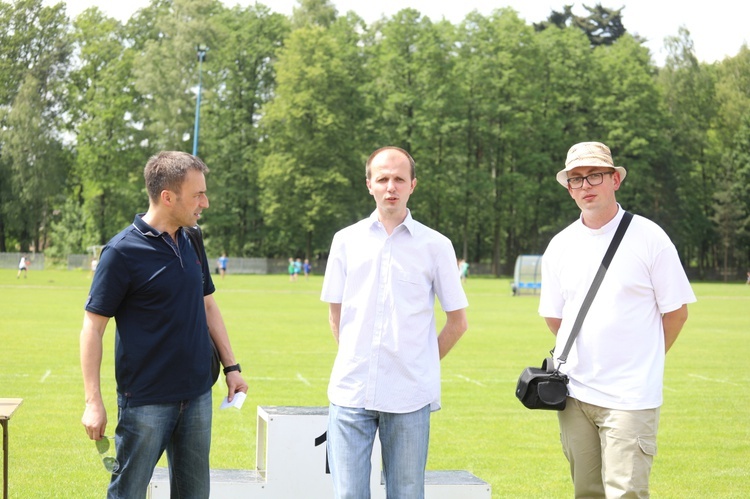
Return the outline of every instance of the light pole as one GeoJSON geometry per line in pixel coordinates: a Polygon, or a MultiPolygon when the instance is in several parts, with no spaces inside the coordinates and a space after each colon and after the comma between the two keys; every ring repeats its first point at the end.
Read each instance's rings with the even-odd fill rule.
{"type": "Polygon", "coordinates": [[[199,82],[196,105],[194,130],[193,147],[192,155],[197,156],[199,131],[200,111],[202,87],[202,64],[205,60],[208,47],[200,44],[196,46],[197,55],[199,63],[199,82]]]}

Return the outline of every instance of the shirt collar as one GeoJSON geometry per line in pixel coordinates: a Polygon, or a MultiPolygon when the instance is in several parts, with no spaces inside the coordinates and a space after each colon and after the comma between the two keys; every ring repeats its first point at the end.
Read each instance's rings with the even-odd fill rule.
{"type": "MultiPolygon", "coordinates": [[[[407,214],[404,220],[397,228],[403,226],[408,230],[411,235],[413,235],[416,227],[416,223],[412,217],[409,209],[407,207],[407,214]]],[[[382,226],[379,220],[377,209],[371,213],[369,219],[372,226],[382,226]]]]}
{"type": "Polygon", "coordinates": [[[579,221],[580,225],[591,235],[599,235],[608,233],[613,230],[615,230],[618,225],[624,214],[624,211],[618,202],[617,204],[618,210],[614,218],[602,227],[598,229],[592,229],[586,226],[583,222],[583,215],[580,216],[579,221]]]}
{"type": "Polygon", "coordinates": [[[152,227],[142,219],[145,213],[140,213],[135,216],[133,224],[134,226],[142,235],[152,237],[159,237],[163,234],[152,227]]]}

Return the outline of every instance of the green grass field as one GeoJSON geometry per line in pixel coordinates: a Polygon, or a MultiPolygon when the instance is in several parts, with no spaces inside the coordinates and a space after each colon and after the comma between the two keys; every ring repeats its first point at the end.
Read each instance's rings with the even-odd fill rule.
{"type": "MultiPolygon", "coordinates": [[[[536,312],[538,300],[535,296],[510,297],[509,280],[474,278],[467,281],[469,331],[443,362],[443,410],[433,414],[428,470],[466,469],[492,484],[494,498],[567,498],[573,495],[566,462],[560,448],[555,413],[526,410],[514,397],[515,382],[523,367],[540,363],[554,341],[536,312]]],[[[10,496],[16,498],[103,498],[108,478],[92,442],[87,438],[80,422],[84,404],[78,354],[78,339],[90,280],[87,271],[31,271],[27,279],[15,279],[16,270],[0,270],[0,298],[3,310],[0,325],[0,397],[21,397],[25,401],[10,422],[10,496]]],[[[700,302],[690,306],[690,319],[667,360],[664,404],[661,415],[659,450],[652,474],[652,496],[658,498],[744,498],[750,496],[750,377],[748,370],[750,319],[750,285],[694,284],[700,302]]],[[[211,467],[255,469],[256,405],[327,406],[326,387],[336,348],[327,325],[327,305],[318,300],[322,279],[319,275],[291,284],[286,276],[230,276],[217,283],[217,297],[250,390],[243,409],[215,411],[211,467]]],[[[104,339],[103,389],[110,419],[109,434],[115,430],[116,406],[113,364],[113,320],[104,339]]],[[[222,380],[214,389],[215,408],[226,393],[222,380]]]]}

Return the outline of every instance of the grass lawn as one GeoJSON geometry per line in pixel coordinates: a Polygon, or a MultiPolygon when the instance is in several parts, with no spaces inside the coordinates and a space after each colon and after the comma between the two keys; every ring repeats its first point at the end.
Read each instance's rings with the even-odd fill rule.
{"type": "MultiPolygon", "coordinates": [[[[509,279],[470,278],[467,282],[469,331],[443,362],[443,410],[433,414],[428,470],[465,469],[492,484],[494,498],[567,498],[573,496],[566,461],[560,449],[556,415],[551,412],[526,410],[514,397],[516,379],[524,367],[540,363],[554,341],[536,312],[537,296],[510,297],[509,279]]],[[[10,422],[10,496],[18,498],[103,498],[108,477],[80,422],[84,404],[77,344],[90,280],[87,271],[30,271],[27,279],[15,279],[16,270],[0,269],[0,299],[3,305],[0,326],[0,397],[21,397],[25,401],[10,422]]],[[[746,369],[750,350],[750,285],[695,283],[699,302],[690,306],[690,319],[667,359],[665,387],[658,446],[659,450],[652,474],[652,498],[744,498],[750,496],[750,375],[746,369]]],[[[216,282],[216,294],[250,390],[243,409],[214,411],[212,467],[255,469],[256,405],[327,406],[326,387],[336,348],[327,324],[327,305],[318,300],[322,279],[319,275],[290,284],[287,276],[229,276],[216,282]]],[[[107,433],[112,434],[117,419],[113,366],[114,321],[110,322],[105,341],[102,385],[110,421],[107,433]]],[[[215,408],[226,393],[222,380],[214,388],[215,408]]]]}

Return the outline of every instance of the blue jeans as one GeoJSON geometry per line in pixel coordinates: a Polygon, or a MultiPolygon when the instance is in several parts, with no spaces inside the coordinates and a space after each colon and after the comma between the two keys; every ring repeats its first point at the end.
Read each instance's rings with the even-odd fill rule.
{"type": "Polygon", "coordinates": [[[379,428],[387,499],[424,499],[424,483],[429,441],[430,417],[430,405],[412,413],[398,414],[342,407],[330,403],[327,440],[329,461],[336,499],[370,499],[371,453],[376,432],[379,428]]]}
{"type": "Polygon", "coordinates": [[[170,479],[171,498],[208,498],[210,488],[209,461],[212,415],[211,390],[194,399],[179,402],[132,407],[128,406],[126,398],[118,395],[118,423],[115,434],[115,439],[120,475],[112,475],[107,495],[108,499],[144,498],[155,467],[162,454],[167,451],[170,479]]]}

